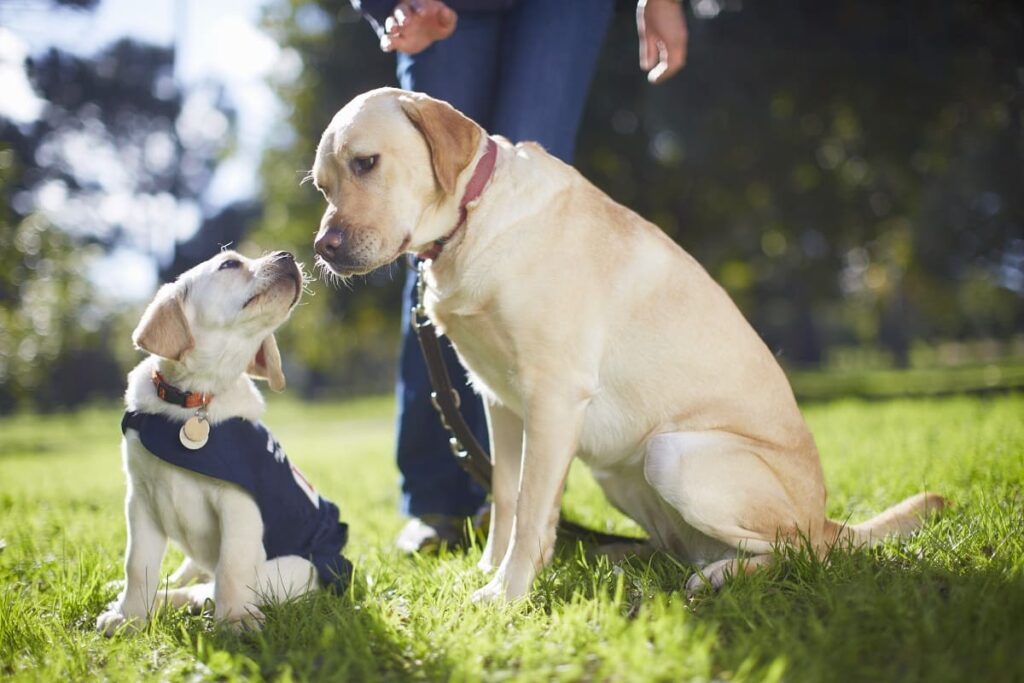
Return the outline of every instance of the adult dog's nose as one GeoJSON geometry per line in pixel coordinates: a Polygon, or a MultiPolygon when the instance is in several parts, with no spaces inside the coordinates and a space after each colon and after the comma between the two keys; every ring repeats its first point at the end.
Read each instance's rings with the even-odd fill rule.
{"type": "Polygon", "coordinates": [[[328,261],[334,261],[341,249],[343,241],[343,236],[340,231],[333,229],[327,229],[316,239],[314,247],[317,254],[328,261]]]}

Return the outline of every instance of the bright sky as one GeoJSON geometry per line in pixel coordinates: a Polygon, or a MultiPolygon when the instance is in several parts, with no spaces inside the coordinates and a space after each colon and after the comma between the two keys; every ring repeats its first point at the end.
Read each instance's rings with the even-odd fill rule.
{"type": "Polygon", "coordinates": [[[54,10],[46,0],[24,3],[0,3],[0,25],[11,31],[0,33],[0,91],[5,93],[0,112],[22,120],[33,111],[32,97],[26,81],[19,86],[14,59],[20,53],[33,53],[55,46],[87,56],[124,36],[162,45],[178,44],[177,78],[186,85],[213,79],[226,84],[239,116],[239,150],[236,156],[220,168],[206,198],[212,206],[222,206],[236,199],[252,196],[256,190],[256,169],[265,136],[273,122],[284,114],[281,105],[265,82],[274,69],[295,70],[299,65],[295,56],[282,51],[257,25],[263,0],[102,0],[94,12],[54,10]]]}
{"type": "MultiPolygon", "coordinates": [[[[257,25],[264,0],[102,0],[93,12],[54,9],[48,0],[25,0],[15,3],[0,3],[0,114],[21,122],[33,120],[41,107],[26,78],[22,66],[25,56],[54,46],[86,56],[125,36],[160,45],[178,44],[175,78],[185,87],[211,80],[224,83],[238,116],[238,148],[232,157],[221,163],[202,200],[206,207],[215,210],[239,199],[252,198],[258,191],[258,168],[262,150],[273,124],[284,115],[284,108],[265,82],[270,75],[296,75],[301,64],[296,54],[283,50],[257,25]]],[[[107,293],[133,297],[147,296],[156,283],[151,255],[120,249],[94,268],[96,283],[107,293]]],[[[174,237],[182,238],[199,226],[194,215],[189,226],[177,226],[174,237]]]]}

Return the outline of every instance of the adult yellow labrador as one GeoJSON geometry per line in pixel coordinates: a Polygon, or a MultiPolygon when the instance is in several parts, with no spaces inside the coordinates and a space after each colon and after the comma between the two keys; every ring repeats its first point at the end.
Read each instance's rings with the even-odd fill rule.
{"type": "Polygon", "coordinates": [[[782,369],[725,292],[696,261],[655,226],[609,198],[573,169],[531,143],[514,145],[488,134],[445,102],[397,89],[377,89],[355,98],[333,117],[318,146],[312,177],[329,203],[314,244],[320,261],[339,276],[366,273],[408,252],[428,255],[426,309],[438,328],[450,337],[486,404],[493,452],[493,505],[490,532],[480,567],[498,570],[473,599],[522,597],[552,554],[564,482],[574,454],[587,463],[612,504],[640,523],[656,546],[704,569],[687,582],[688,592],[719,585],[731,574],[767,563],[776,542],[806,538],[820,550],[842,537],[860,545],[918,528],[923,513],[943,507],[941,496],[917,494],[860,525],[848,526],[825,518],[826,493],[818,453],[782,369]]]}

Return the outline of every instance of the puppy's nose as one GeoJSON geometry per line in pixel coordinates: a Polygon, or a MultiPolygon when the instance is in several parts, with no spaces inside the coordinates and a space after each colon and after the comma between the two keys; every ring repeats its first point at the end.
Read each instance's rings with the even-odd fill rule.
{"type": "Polygon", "coordinates": [[[271,255],[272,262],[286,261],[290,261],[294,262],[294,256],[290,252],[284,251],[277,251],[271,255]]]}
{"type": "Polygon", "coordinates": [[[343,240],[343,236],[341,232],[333,229],[327,229],[323,234],[318,237],[315,243],[315,252],[323,258],[331,261],[335,260],[342,246],[343,240]]]}

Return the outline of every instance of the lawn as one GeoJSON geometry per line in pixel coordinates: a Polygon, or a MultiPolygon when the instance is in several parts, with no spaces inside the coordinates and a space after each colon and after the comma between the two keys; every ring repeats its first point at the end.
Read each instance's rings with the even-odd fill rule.
{"type": "MultiPolygon", "coordinates": [[[[396,472],[391,459],[393,405],[386,399],[308,405],[281,399],[272,404],[267,421],[290,454],[325,495],[338,502],[352,530],[348,554],[358,568],[352,588],[345,596],[318,595],[270,610],[263,632],[239,635],[215,627],[208,618],[164,611],[142,633],[106,640],[93,631],[93,620],[114,594],[107,582],[120,577],[125,532],[121,509],[124,484],[118,455],[119,413],[111,409],[0,420],[0,677],[47,681],[98,678],[120,680],[274,679],[375,680],[508,680],[1007,681],[1024,679],[1024,395],[865,402],[849,400],[810,405],[806,412],[823,455],[831,516],[858,521],[924,487],[948,495],[955,506],[914,538],[865,552],[837,553],[827,566],[796,550],[768,571],[734,581],[718,594],[688,601],[680,590],[691,569],[663,556],[612,563],[566,543],[537,582],[531,600],[503,607],[472,605],[467,598],[485,580],[474,568],[480,550],[439,557],[403,557],[391,550],[390,541],[403,523],[396,510],[396,472]]],[[[575,469],[566,502],[573,518],[618,531],[635,531],[633,524],[612,512],[582,469],[575,469]]],[[[167,558],[168,568],[181,557],[175,550],[167,558]]]]}

